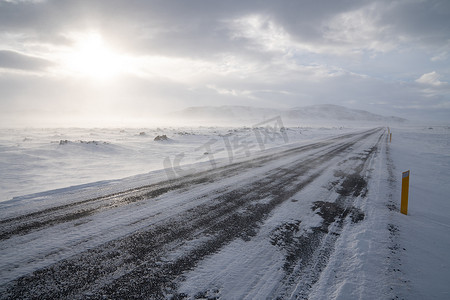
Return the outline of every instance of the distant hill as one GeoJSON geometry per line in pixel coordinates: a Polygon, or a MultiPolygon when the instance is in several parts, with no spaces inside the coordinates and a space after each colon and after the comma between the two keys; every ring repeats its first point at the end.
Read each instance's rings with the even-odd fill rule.
{"type": "Polygon", "coordinates": [[[391,116],[384,116],[371,113],[367,111],[352,109],[337,105],[327,104],[315,105],[303,107],[298,107],[284,110],[245,106],[222,106],[216,107],[212,106],[192,107],[170,114],[170,116],[187,120],[196,120],[226,122],[235,122],[263,120],[276,116],[281,116],[283,120],[292,121],[298,121],[302,120],[313,121],[344,121],[367,122],[384,122],[388,123],[395,122],[405,122],[407,119],[391,116]]]}
{"type": "Polygon", "coordinates": [[[407,120],[405,119],[393,116],[388,116],[388,117],[376,114],[374,114],[364,110],[360,110],[352,109],[337,105],[327,104],[322,105],[315,105],[291,109],[283,112],[282,114],[289,119],[330,120],[360,121],[379,122],[404,122],[407,120]]]}

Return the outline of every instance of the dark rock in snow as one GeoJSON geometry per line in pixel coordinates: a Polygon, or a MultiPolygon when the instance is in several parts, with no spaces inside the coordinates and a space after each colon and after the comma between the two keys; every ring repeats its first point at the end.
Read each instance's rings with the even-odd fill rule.
{"type": "Polygon", "coordinates": [[[159,135],[155,137],[154,140],[155,141],[167,141],[170,139],[165,135],[159,135]]]}
{"type": "Polygon", "coordinates": [[[108,142],[96,141],[95,140],[89,141],[85,141],[81,140],[73,142],[68,140],[60,140],[59,145],[64,145],[73,143],[88,144],[100,145],[102,144],[106,145],[110,144],[108,142]]]}

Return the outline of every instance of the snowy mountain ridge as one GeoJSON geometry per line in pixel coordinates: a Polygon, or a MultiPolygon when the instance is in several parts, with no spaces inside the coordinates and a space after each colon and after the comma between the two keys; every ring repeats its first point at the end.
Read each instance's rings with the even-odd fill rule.
{"type": "Polygon", "coordinates": [[[297,107],[284,110],[278,109],[244,106],[207,106],[189,107],[183,110],[172,113],[171,116],[184,119],[193,120],[208,120],[206,119],[220,120],[239,121],[247,119],[257,119],[262,120],[276,116],[280,116],[284,119],[291,120],[308,120],[317,121],[326,120],[353,121],[376,122],[404,122],[407,120],[402,118],[393,116],[384,116],[372,113],[367,111],[348,108],[343,106],[328,104],[321,104],[302,107],[297,107]]]}

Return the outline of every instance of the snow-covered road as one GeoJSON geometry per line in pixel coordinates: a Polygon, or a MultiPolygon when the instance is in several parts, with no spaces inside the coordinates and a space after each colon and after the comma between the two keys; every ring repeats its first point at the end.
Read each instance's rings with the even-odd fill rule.
{"type": "Polygon", "coordinates": [[[52,298],[83,299],[87,298],[144,299],[172,298],[177,299],[212,298],[235,299],[296,299],[308,298],[312,292],[317,293],[317,286],[341,235],[364,220],[366,212],[357,204],[366,199],[374,160],[386,142],[386,131],[381,127],[361,132],[342,135],[305,145],[294,144],[254,156],[249,160],[220,167],[191,175],[119,192],[87,198],[23,213],[14,212],[14,206],[10,207],[11,213],[3,212],[0,222],[0,298],[52,298]]]}

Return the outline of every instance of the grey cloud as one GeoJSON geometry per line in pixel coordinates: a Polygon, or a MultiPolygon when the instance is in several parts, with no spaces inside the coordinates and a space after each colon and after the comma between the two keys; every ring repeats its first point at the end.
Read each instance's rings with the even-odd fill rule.
{"type": "Polygon", "coordinates": [[[42,70],[52,65],[52,62],[41,58],[25,55],[14,51],[4,50],[0,50],[0,68],[13,69],[33,71],[37,71],[42,70]]]}
{"type": "Polygon", "coordinates": [[[315,0],[299,1],[202,1],[198,0],[186,1],[144,1],[140,0],[122,1],[115,0],[107,1],[48,1],[41,3],[0,3],[0,28],[4,30],[33,32],[38,35],[42,32],[53,33],[56,38],[61,31],[69,28],[82,30],[91,27],[99,28],[110,35],[112,40],[125,40],[129,45],[127,50],[144,52],[149,51],[178,55],[210,55],[214,53],[228,51],[246,51],[246,43],[252,42],[244,39],[236,40],[230,39],[231,31],[223,21],[235,19],[251,14],[259,14],[267,16],[280,25],[297,41],[321,45],[332,43],[323,36],[328,21],[339,14],[360,9],[375,4],[380,10],[376,26],[388,26],[390,34],[370,37],[376,39],[391,39],[401,36],[417,37],[421,41],[431,41],[435,43],[449,38],[450,26],[448,0],[416,1],[356,0],[334,1],[315,0]]]}
{"type": "MultiPolygon", "coordinates": [[[[450,82],[447,50],[450,37],[450,0],[342,0],[292,0],[278,1],[268,0],[258,1],[254,0],[200,1],[128,0],[92,1],[49,0],[41,3],[21,2],[14,4],[0,1],[0,32],[20,36],[20,42],[34,44],[43,42],[61,46],[72,42],[62,35],[69,31],[98,30],[108,44],[117,50],[136,55],[158,55],[184,57],[220,63],[222,55],[237,56],[239,62],[257,64],[257,72],[249,72],[244,80],[238,71],[227,74],[213,74],[194,84],[193,88],[162,80],[156,85],[144,80],[138,82],[132,77],[122,84],[121,98],[134,97],[140,100],[127,100],[126,109],[144,106],[148,98],[158,98],[176,106],[221,103],[269,104],[273,102],[289,106],[318,103],[346,103],[353,100],[363,109],[375,103],[386,103],[379,105],[380,113],[386,113],[394,106],[403,107],[414,106],[419,107],[424,103],[423,95],[414,81],[422,75],[435,70],[442,75],[441,82],[450,82]],[[289,53],[279,53],[267,50],[261,41],[244,35],[238,36],[231,22],[250,15],[260,15],[283,29],[295,43],[309,44],[313,47],[324,47],[326,51],[340,47],[344,50],[338,56],[335,52],[293,51],[289,53]],[[362,11],[361,19],[369,19],[376,30],[366,33],[356,26],[352,28],[362,39],[333,39],[326,35],[331,32],[344,33],[342,27],[330,28],[330,21],[341,14],[362,11]],[[345,70],[340,76],[318,77],[303,71],[301,67],[315,64],[345,70]],[[239,92],[219,94],[212,89],[207,89],[208,85],[221,89],[239,92]],[[348,56],[342,55],[346,49],[359,52],[348,56]],[[355,76],[351,72],[366,75],[368,77],[355,76]],[[276,91],[289,91],[285,95],[276,91]]],[[[15,49],[20,52],[0,51],[0,65],[4,68],[12,68],[24,70],[38,70],[48,67],[50,63],[35,57],[23,47],[15,49]]],[[[449,102],[448,94],[439,98],[426,100],[436,106],[449,102]]],[[[53,83],[47,83],[48,89],[42,91],[44,99],[53,83]]],[[[263,29],[270,25],[267,21],[261,25],[263,29]]],[[[16,96],[21,92],[17,89],[11,96],[16,96]]],[[[148,106],[150,111],[153,104],[149,99],[148,106]]],[[[5,91],[11,88],[4,86],[5,91]]]]}
{"type": "Polygon", "coordinates": [[[58,0],[41,3],[21,3],[17,4],[5,3],[0,3],[0,27],[3,31],[30,32],[38,35],[42,32],[58,35],[59,31],[69,28],[84,28],[95,27],[130,40],[136,39],[136,45],[144,46],[148,49],[161,48],[170,52],[180,49],[194,53],[201,49],[198,45],[202,45],[205,53],[208,49],[218,51],[229,48],[234,49],[233,42],[227,39],[229,29],[224,26],[223,20],[230,20],[250,14],[263,14],[271,16],[293,34],[309,40],[316,39],[321,36],[317,33],[317,23],[335,13],[334,9],[344,10],[354,6],[361,1],[346,1],[337,6],[335,1],[187,1],[68,1],[58,0]],[[155,48],[155,41],[159,44],[155,48]]]}
{"type": "Polygon", "coordinates": [[[429,0],[425,1],[398,1],[391,5],[388,1],[385,6],[390,8],[383,11],[379,24],[387,24],[393,28],[394,33],[401,35],[412,40],[411,44],[420,45],[424,47],[430,46],[433,47],[445,45],[450,37],[450,2],[446,0],[429,0]]]}

